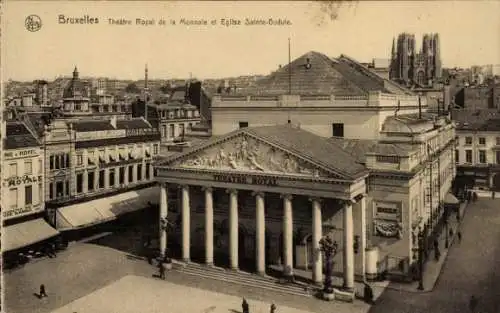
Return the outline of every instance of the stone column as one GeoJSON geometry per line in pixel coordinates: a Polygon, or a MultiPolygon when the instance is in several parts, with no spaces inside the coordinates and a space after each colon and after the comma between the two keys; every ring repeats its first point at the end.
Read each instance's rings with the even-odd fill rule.
{"type": "Polygon", "coordinates": [[[287,274],[293,275],[293,226],[292,203],[292,195],[283,195],[283,210],[284,208],[283,220],[283,270],[290,269],[290,272],[287,274]]]}
{"type": "Polygon", "coordinates": [[[265,249],[265,210],[264,195],[261,191],[254,194],[256,199],[256,248],[256,270],[259,275],[265,275],[266,270],[265,249]]]}
{"type": "Polygon", "coordinates": [[[168,213],[168,190],[166,184],[160,184],[160,214],[159,218],[160,223],[159,232],[160,252],[160,257],[164,258],[166,254],[167,244],[167,230],[164,228],[168,226],[166,224],[168,213]]]}
{"type": "Polygon", "coordinates": [[[213,206],[213,192],[212,188],[204,188],[205,196],[205,261],[207,265],[213,265],[214,261],[213,249],[214,249],[214,237],[213,206]]]}
{"type": "Polygon", "coordinates": [[[349,291],[354,291],[354,267],[353,228],[353,221],[352,202],[348,201],[344,203],[343,221],[343,225],[344,231],[343,235],[344,239],[344,247],[343,251],[344,257],[343,261],[344,265],[344,288],[349,291]]]}
{"type": "Polygon", "coordinates": [[[109,181],[109,169],[104,169],[104,189],[106,189],[110,188],[109,181]]]}
{"type": "Polygon", "coordinates": [[[184,262],[190,262],[190,209],[189,186],[182,186],[182,253],[184,262]]]}
{"type": "Polygon", "coordinates": [[[360,245],[361,245],[359,249],[361,254],[362,269],[362,273],[363,281],[365,280],[366,270],[366,251],[367,239],[366,230],[367,232],[366,225],[366,194],[363,194],[363,196],[359,202],[360,203],[361,219],[360,224],[361,222],[361,232],[360,245]]]}
{"type": "Polygon", "coordinates": [[[320,248],[319,242],[322,237],[322,221],[321,200],[317,198],[311,199],[312,203],[312,230],[313,228],[312,237],[312,247],[315,256],[313,266],[313,282],[316,284],[321,284],[323,279],[323,257],[320,248]]]}
{"type": "Polygon", "coordinates": [[[238,243],[238,234],[239,236],[238,229],[238,195],[237,190],[227,190],[230,195],[229,221],[230,235],[229,241],[230,249],[230,265],[232,270],[237,270],[239,266],[238,263],[238,256],[239,250],[238,243]]]}
{"type": "Polygon", "coordinates": [[[84,194],[88,193],[88,173],[86,169],[82,174],[83,175],[82,184],[82,193],[84,194]]]}

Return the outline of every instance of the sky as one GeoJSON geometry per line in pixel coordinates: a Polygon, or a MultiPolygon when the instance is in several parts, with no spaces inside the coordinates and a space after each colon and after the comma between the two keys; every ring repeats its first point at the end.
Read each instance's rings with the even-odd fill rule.
{"type": "Polygon", "coordinates": [[[375,58],[389,58],[393,37],[403,32],[415,33],[419,49],[424,33],[440,33],[441,57],[444,67],[468,67],[472,65],[500,64],[500,1],[361,1],[340,6],[337,19],[332,21],[322,11],[318,2],[279,1],[242,2],[134,1],[42,1],[6,1],[2,22],[2,78],[16,80],[53,79],[57,76],[69,76],[77,65],[81,76],[106,77],[124,79],[140,79],[144,77],[144,68],[147,63],[150,79],[186,78],[191,75],[200,79],[269,73],[288,61],[288,37],[291,41],[290,49],[292,60],[310,51],[317,51],[333,57],[345,54],[361,62],[368,62],[375,58]],[[221,18],[241,20],[244,25],[244,19],[288,19],[292,25],[252,25],[224,26],[219,22],[221,18]],[[78,18],[87,16],[97,18],[99,24],[59,24],[59,15],[78,18]],[[29,32],[25,26],[26,16],[37,14],[43,23],[40,31],[29,32]],[[178,24],[180,19],[207,19],[208,26],[188,26],[178,24]],[[108,18],[132,20],[133,25],[109,25],[108,18]],[[156,26],[135,25],[135,18],[155,19],[156,26]],[[159,19],[164,19],[168,25],[158,25],[159,19]],[[170,19],[177,21],[176,25],[169,24],[170,19]],[[211,20],[216,20],[216,25],[211,25],[211,20]]]}

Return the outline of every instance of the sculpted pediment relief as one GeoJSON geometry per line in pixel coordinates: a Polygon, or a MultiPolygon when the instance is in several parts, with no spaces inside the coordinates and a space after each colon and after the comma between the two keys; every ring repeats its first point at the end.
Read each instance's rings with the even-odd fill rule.
{"type": "Polygon", "coordinates": [[[267,143],[262,142],[252,137],[243,135],[223,142],[186,156],[182,159],[174,163],[170,166],[184,168],[221,170],[250,172],[291,174],[294,175],[302,175],[312,177],[332,177],[310,162],[299,158],[267,143]]]}

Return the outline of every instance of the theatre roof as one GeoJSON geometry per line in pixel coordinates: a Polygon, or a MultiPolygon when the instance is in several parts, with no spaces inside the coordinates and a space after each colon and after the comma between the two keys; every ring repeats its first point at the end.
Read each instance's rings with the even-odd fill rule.
{"type": "Polygon", "coordinates": [[[167,166],[171,164],[175,161],[196,153],[196,152],[216,145],[223,142],[227,139],[235,137],[239,135],[247,134],[289,152],[297,155],[305,160],[308,160],[342,176],[346,179],[356,179],[368,174],[368,170],[349,153],[340,146],[331,142],[326,138],[314,134],[287,123],[287,125],[283,125],[243,128],[232,132],[225,135],[211,138],[198,145],[191,148],[182,153],[167,157],[157,163],[160,166],[167,166]]]}
{"type": "Polygon", "coordinates": [[[331,142],[339,146],[343,149],[349,153],[354,157],[361,163],[366,163],[366,155],[371,154],[387,156],[405,156],[413,150],[412,146],[407,144],[395,143],[387,143],[381,142],[377,140],[361,139],[349,139],[337,137],[334,137],[327,139],[331,142]]]}
{"type": "Polygon", "coordinates": [[[236,93],[244,95],[281,95],[289,93],[289,85],[292,94],[309,95],[323,95],[366,96],[369,92],[378,91],[389,94],[413,94],[411,91],[401,86],[382,77],[353,59],[343,55],[337,58],[330,58],[323,54],[317,52],[311,51],[296,59],[286,66],[280,68],[271,74],[259,80],[257,80],[255,86],[241,89],[236,93]]]}

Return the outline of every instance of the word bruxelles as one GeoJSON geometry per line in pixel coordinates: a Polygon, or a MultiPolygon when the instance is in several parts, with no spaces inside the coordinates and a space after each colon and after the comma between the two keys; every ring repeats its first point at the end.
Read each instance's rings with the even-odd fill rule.
{"type": "Polygon", "coordinates": [[[81,17],[68,17],[62,14],[61,14],[59,15],[58,16],[58,23],[61,24],[99,24],[99,19],[96,17],[90,17],[89,15],[85,15],[81,17]]]}

